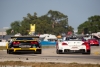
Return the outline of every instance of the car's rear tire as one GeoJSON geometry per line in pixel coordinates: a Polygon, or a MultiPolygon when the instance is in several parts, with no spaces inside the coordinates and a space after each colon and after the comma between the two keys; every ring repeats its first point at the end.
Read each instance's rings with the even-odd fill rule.
{"type": "Polygon", "coordinates": [[[91,54],[91,51],[89,50],[87,50],[86,54],[91,54]]]}
{"type": "Polygon", "coordinates": [[[99,44],[96,45],[99,46],[99,44]]]}
{"type": "Polygon", "coordinates": [[[60,50],[56,49],[56,53],[58,54],[62,54],[62,50],[60,50]]]}
{"type": "Polygon", "coordinates": [[[38,54],[42,54],[42,50],[41,49],[38,53],[38,54]]]}
{"type": "Polygon", "coordinates": [[[57,50],[56,48],[56,53],[59,54],[58,48],[57,50]]]}
{"type": "Polygon", "coordinates": [[[91,52],[90,50],[86,50],[88,51],[81,54],[89,54],[90,56],[91,52]]]}
{"type": "Polygon", "coordinates": [[[13,52],[7,49],[7,54],[12,54],[13,52]]]}
{"type": "Polygon", "coordinates": [[[37,54],[42,54],[42,50],[40,50],[42,49],[38,50],[34,53],[37,54]]]}

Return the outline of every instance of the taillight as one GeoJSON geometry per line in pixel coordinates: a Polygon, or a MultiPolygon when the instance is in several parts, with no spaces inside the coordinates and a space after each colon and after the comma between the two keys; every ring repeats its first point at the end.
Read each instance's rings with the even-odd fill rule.
{"type": "Polygon", "coordinates": [[[97,42],[98,42],[98,40],[94,41],[97,42]]]}
{"type": "Polygon", "coordinates": [[[85,45],[85,43],[81,44],[84,45],[85,45]]]}
{"type": "Polygon", "coordinates": [[[81,44],[86,46],[86,50],[90,49],[90,44],[87,42],[86,41],[85,43],[81,44]]]}
{"type": "Polygon", "coordinates": [[[66,43],[62,43],[62,45],[69,45],[66,43]]]}
{"type": "Polygon", "coordinates": [[[38,44],[38,42],[34,41],[32,41],[31,44],[38,44]]]}
{"type": "Polygon", "coordinates": [[[81,45],[88,45],[90,43],[87,42],[85,42],[81,45]]]}
{"type": "Polygon", "coordinates": [[[31,44],[34,44],[34,42],[31,42],[31,44]]]}
{"type": "Polygon", "coordinates": [[[13,42],[13,45],[17,45],[21,43],[19,42],[13,42]]]}

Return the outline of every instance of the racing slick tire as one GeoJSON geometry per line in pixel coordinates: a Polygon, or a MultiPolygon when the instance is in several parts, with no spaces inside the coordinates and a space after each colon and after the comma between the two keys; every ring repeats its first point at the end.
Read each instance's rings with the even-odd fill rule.
{"type": "Polygon", "coordinates": [[[90,50],[86,50],[88,51],[81,54],[89,54],[90,56],[91,52],[90,50]]]}
{"type": "Polygon", "coordinates": [[[12,54],[13,52],[7,49],[7,54],[12,54]]]}
{"type": "Polygon", "coordinates": [[[87,50],[86,54],[91,54],[91,51],[89,50],[87,50]]]}
{"type": "Polygon", "coordinates": [[[42,49],[40,49],[36,51],[35,54],[42,54],[42,49]]]}
{"type": "Polygon", "coordinates": [[[56,48],[56,53],[59,54],[58,48],[57,50],[56,48]]]}
{"type": "Polygon", "coordinates": [[[58,54],[62,54],[62,50],[60,50],[56,49],[56,53],[58,54]]]}

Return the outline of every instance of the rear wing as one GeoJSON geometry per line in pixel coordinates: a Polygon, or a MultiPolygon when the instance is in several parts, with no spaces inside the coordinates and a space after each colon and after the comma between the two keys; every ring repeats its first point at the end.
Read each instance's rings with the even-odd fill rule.
{"type": "Polygon", "coordinates": [[[25,38],[29,37],[33,38],[33,40],[39,41],[39,36],[12,36],[11,39],[16,40],[18,38],[25,38]]]}
{"type": "Polygon", "coordinates": [[[13,38],[17,38],[22,37],[22,38],[29,37],[35,38],[39,38],[39,36],[12,36],[11,39],[13,38]]]}

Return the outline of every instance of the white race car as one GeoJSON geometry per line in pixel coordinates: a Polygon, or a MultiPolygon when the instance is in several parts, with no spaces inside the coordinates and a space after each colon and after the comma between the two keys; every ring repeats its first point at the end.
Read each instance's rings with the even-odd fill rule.
{"type": "Polygon", "coordinates": [[[63,41],[58,41],[56,45],[56,52],[57,54],[68,53],[79,53],[86,54],[90,54],[90,50],[91,52],[90,47],[90,46],[88,42],[84,41],[84,39],[83,38],[79,38],[75,37],[71,36],[73,37],[65,37],[61,40],[63,41]]]}

